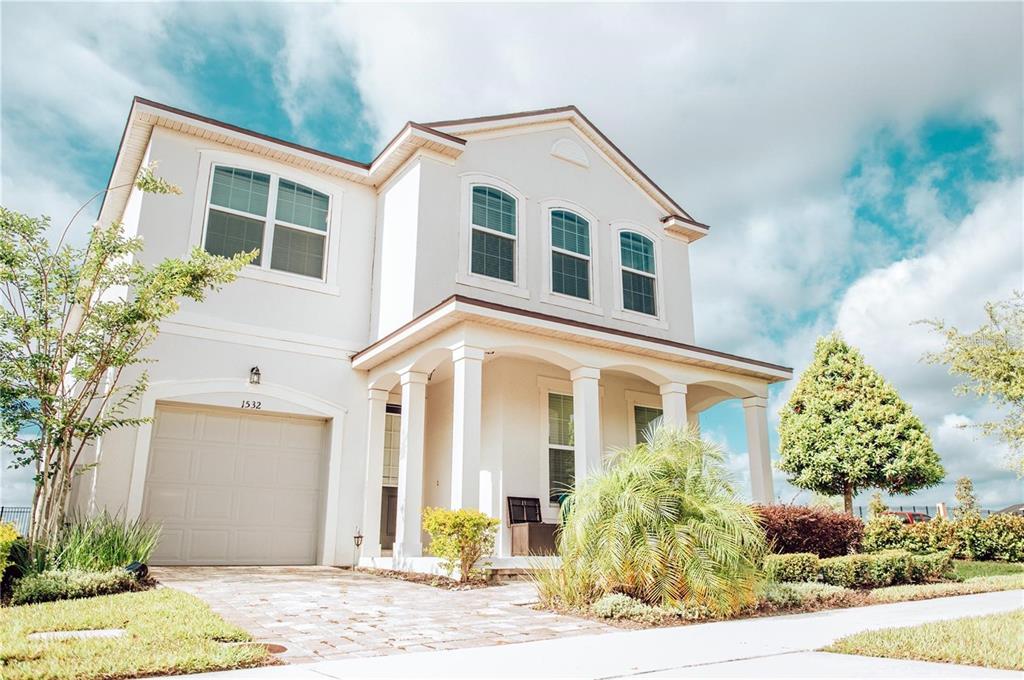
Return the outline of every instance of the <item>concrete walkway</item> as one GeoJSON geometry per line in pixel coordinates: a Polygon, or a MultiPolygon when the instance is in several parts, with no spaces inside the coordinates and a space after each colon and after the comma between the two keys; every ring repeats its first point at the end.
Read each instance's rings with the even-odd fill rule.
{"type": "Polygon", "coordinates": [[[839,677],[940,676],[944,674],[1022,678],[1021,674],[995,670],[816,653],[810,653],[852,633],[879,628],[912,626],[927,622],[1003,612],[1024,607],[1024,591],[1020,590],[775,617],[769,617],[686,626],[596,634],[502,646],[348,660],[207,674],[206,678],[296,678],[308,680],[361,677],[497,678],[532,677],[613,678],[643,675],[665,677],[766,676],[839,677]]]}

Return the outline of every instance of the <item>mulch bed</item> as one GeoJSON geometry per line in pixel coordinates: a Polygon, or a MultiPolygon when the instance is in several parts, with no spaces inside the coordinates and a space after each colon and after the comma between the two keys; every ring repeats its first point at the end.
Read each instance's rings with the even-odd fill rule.
{"type": "Polygon", "coordinates": [[[472,580],[464,583],[446,576],[366,567],[356,567],[353,571],[399,580],[422,584],[448,590],[469,590],[488,587],[495,585],[482,578],[472,580]]]}

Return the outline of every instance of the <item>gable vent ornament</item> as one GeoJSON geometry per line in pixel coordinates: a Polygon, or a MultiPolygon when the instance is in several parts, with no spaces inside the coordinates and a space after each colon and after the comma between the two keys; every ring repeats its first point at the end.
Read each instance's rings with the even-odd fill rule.
{"type": "Polygon", "coordinates": [[[555,142],[551,149],[551,154],[556,157],[582,167],[586,168],[590,165],[588,156],[582,145],[572,139],[566,138],[561,138],[555,142]]]}

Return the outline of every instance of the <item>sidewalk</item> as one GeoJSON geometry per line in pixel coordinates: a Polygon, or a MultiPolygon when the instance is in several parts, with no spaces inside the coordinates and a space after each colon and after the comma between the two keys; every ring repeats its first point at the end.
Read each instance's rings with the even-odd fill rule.
{"type": "Polygon", "coordinates": [[[499,646],[325,662],[234,671],[195,676],[205,678],[299,678],[309,680],[358,677],[501,678],[530,677],[614,678],[648,674],[657,677],[774,676],[832,677],[897,676],[914,677],[961,676],[1022,678],[1021,674],[978,668],[819,653],[808,654],[842,637],[865,630],[916,625],[927,622],[1002,612],[1024,607],[1024,590],[1010,591],[774,617],[767,617],[687,626],[617,632],[499,646]]]}

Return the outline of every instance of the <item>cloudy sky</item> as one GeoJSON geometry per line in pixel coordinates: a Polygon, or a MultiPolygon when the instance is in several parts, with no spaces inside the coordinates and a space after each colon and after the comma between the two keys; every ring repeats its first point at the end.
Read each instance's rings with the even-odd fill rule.
{"type": "MultiPolygon", "coordinates": [[[[982,303],[1024,288],[1022,4],[1014,3],[571,5],[567,4],[362,6],[312,4],[0,4],[2,24],[2,203],[9,208],[49,215],[61,225],[86,198],[105,185],[132,96],[139,95],[328,151],[367,161],[403,123],[576,104],[664,188],[714,231],[692,249],[698,344],[804,368],[816,337],[838,327],[900,391],[927,425],[948,472],[948,483],[899,502],[923,504],[952,499],[952,482],[964,473],[974,478],[983,507],[997,508],[1022,499],[1022,482],[1000,464],[1006,452],[961,427],[993,414],[989,405],[953,395],[944,368],[920,364],[920,354],[937,346],[935,337],[915,320],[939,317],[968,329],[982,322],[982,303]]],[[[742,417],[738,405],[726,403],[701,417],[704,432],[729,448],[741,488],[747,488],[742,417]]],[[[3,501],[10,504],[24,487],[5,471],[3,501]]],[[[776,492],[787,502],[797,493],[779,477],[776,492]]],[[[773,415],[789,394],[784,385],[773,392],[773,415]]]]}

